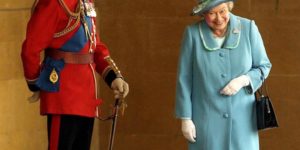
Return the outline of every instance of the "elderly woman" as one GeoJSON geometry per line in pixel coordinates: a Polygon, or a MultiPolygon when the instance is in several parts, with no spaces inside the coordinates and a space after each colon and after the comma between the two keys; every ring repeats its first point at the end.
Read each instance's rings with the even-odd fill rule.
{"type": "Polygon", "coordinates": [[[271,68],[271,64],[267,56],[262,39],[257,27],[253,21],[232,14],[233,0],[199,0],[199,4],[194,8],[192,15],[200,15],[200,21],[187,27],[184,34],[181,50],[178,69],[178,75],[176,91],[176,117],[182,120],[182,131],[184,136],[189,142],[189,150],[259,150],[258,132],[256,122],[255,100],[254,93],[261,85],[262,81],[260,70],[262,70],[266,78],[269,73],[271,68]]]}

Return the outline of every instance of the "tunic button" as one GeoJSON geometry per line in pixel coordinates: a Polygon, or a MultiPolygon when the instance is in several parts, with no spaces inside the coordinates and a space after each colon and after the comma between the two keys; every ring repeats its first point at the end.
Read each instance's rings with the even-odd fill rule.
{"type": "Polygon", "coordinates": [[[224,57],[224,53],[219,53],[220,58],[221,57],[224,57]]]}
{"type": "Polygon", "coordinates": [[[225,78],[226,76],[226,74],[221,74],[221,77],[225,78]]]}
{"type": "Polygon", "coordinates": [[[223,114],[224,119],[225,118],[228,118],[230,116],[228,115],[230,114],[227,113],[223,114]]]}

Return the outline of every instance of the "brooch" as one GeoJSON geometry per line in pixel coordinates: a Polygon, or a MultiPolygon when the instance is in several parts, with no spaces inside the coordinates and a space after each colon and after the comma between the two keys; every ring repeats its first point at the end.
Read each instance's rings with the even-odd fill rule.
{"type": "Polygon", "coordinates": [[[51,72],[51,73],[49,77],[49,79],[54,85],[58,80],[58,75],[54,67],[52,71],[51,72]]]}

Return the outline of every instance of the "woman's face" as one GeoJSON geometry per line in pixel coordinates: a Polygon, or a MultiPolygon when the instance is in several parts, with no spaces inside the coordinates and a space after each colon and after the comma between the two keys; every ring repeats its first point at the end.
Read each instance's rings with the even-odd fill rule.
{"type": "Polygon", "coordinates": [[[208,11],[209,12],[204,13],[204,18],[206,21],[209,27],[214,31],[225,31],[227,27],[227,25],[229,21],[229,9],[227,4],[225,3],[223,3],[215,7],[208,11]]]}

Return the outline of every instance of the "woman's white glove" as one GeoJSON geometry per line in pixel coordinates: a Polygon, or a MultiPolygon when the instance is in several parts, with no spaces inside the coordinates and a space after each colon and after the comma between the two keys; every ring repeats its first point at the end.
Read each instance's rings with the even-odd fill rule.
{"type": "Polygon", "coordinates": [[[249,85],[250,83],[250,77],[246,75],[242,75],[238,77],[231,80],[220,92],[221,94],[231,96],[231,95],[235,95],[241,88],[249,85]]]}
{"type": "Polygon", "coordinates": [[[189,141],[193,143],[197,141],[195,139],[196,137],[196,131],[195,126],[192,120],[190,119],[182,119],[182,132],[184,137],[189,141]]]}
{"type": "Polygon", "coordinates": [[[129,85],[121,78],[117,78],[113,80],[111,85],[111,89],[112,88],[114,93],[114,97],[117,99],[118,98],[125,98],[129,92],[129,85]]]}
{"type": "Polygon", "coordinates": [[[35,92],[31,95],[33,96],[28,97],[28,99],[27,100],[31,103],[37,102],[40,98],[40,91],[36,91],[38,92],[35,92]]]}

